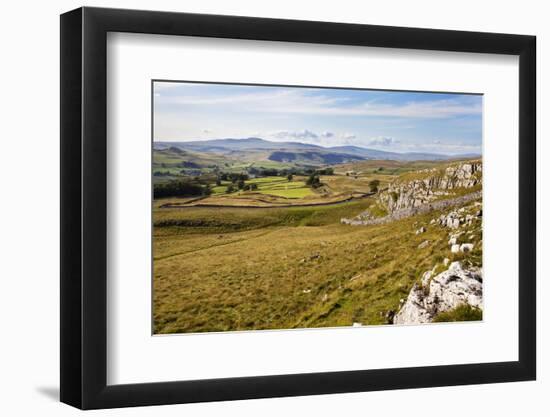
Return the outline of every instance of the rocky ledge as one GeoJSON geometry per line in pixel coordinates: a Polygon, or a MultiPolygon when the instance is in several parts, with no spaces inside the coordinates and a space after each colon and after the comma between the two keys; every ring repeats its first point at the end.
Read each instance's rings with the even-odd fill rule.
{"type": "Polygon", "coordinates": [[[415,284],[398,312],[393,319],[393,324],[418,324],[431,322],[437,314],[452,310],[461,305],[465,304],[482,309],[482,269],[476,267],[464,268],[460,261],[451,263],[447,270],[434,276],[434,270],[426,272],[423,276],[421,284],[415,284]]]}
{"type": "Polygon", "coordinates": [[[419,171],[415,174],[421,178],[419,178],[404,182],[400,181],[396,181],[389,185],[388,190],[380,194],[379,199],[380,204],[386,208],[389,213],[399,210],[410,208],[418,207],[452,194],[451,190],[459,188],[471,188],[481,183],[482,179],[482,163],[478,161],[452,165],[441,171],[435,169],[419,171]]]}
{"type": "MultiPolygon", "coordinates": [[[[341,218],[340,223],[355,226],[360,226],[384,224],[409,217],[455,206],[459,206],[472,201],[482,198],[482,190],[450,199],[436,201],[416,207],[407,208],[394,211],[386,216],[380,217],[371,217],[367,211],[351,219],[345,218],[341,218]]],[[[461,224],[461,217],[453,212],[436,220],[434,219],[432,224],[438,222],[449,221],[452,225],[457,227],[461,224]]],[[[475,217],[471,216],[467,219],[471,223],[470,217],[473,219],[475,217]]]]}

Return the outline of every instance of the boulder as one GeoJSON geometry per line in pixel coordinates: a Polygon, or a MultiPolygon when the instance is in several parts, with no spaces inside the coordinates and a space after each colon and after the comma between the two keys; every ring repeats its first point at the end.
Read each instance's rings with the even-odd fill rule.
{"type": "Polygon", "coordinates": [[[422,249],[427,247],[429,245],[430,241],[426,240],[424,241],[418,245],[418,249],[422,249]]]}
{"type": "Polygon", "coordinates": [[[451,253],[459,253],[460,249],[460,245],[457,244],[453,244],[451,247],[451,253]]]}
{"type": "Polygon", "coordinates": [[[460,251],[463,252],[471,252],[469,251],[473,250],[474,244],[470,243],[465,243],[460,246],[460,251]]]}
{"type": "Polygon", "coordinates": [[[453,262],[447,270],[431,278],[428,286],[423,286],[416,283],[411,290],[405,302],[393,319],[393,324],[414,324],[429,323],[439,313],[451,310],[463,304],[482,309],[483,305],[482,294],[482,270],[478,268],[464,268],[460,262],[453,262]]]}
{"type": "Polygon", "coordinates": [[[426,232],[426,228],[423,226],[419,228],[415,233],[416,235],[421,234],[426,232]]]}

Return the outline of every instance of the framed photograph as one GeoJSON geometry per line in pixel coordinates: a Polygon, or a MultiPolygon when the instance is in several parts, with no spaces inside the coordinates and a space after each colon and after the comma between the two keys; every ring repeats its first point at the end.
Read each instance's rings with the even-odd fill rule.
{"type": "Polygon", "coordinates": [[[83,8],[61,15],[61,401],[83,409],[103,408],[534,380],[536,375],[535,258],[536,238],[535,37],[529,36],[228,16],[92,8],[83,8]]]}

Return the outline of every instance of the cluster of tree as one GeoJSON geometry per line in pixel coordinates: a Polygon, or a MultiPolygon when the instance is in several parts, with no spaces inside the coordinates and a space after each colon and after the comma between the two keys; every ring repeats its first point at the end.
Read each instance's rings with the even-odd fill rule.
{"type": "Polygon", "coordinates": [[[211,190],[208,185],[204,186],[192,182],[175,180],[166,183],[156,184],[154,186],[154,198],[171,197],[185,197],[194,196],[211,195],[211,190]]]}
{"type": "Polygon", "coordinates": [[[249,179],[249,177],[247,174],[239,173],[220,173],[218,176],[217,183],[219,186],[218,181],[221,185],[221,181],[230,181],[234,184],[240,181],[245,181],[249,179]]]}
{"type": "Polygon", "coordinates": [[[273,169],[268,168],[268,169],[259,168],[253,167],[251,167],[247,169],[247,170],[249,174],[262,177],[273,176],[279,176],[280,174],[279,170],[273,168],[273,169]]]}
{"type": "Polygon", "coordinates": [[[369,187],[371,192],[377,192],[380,184],[380,181],[376,179],[374,179],[369,182],[369,187]]]}
{"type": "Polygon", "coordinates": [[[332,167],[328,167],[328,168],[319,169],[314,172],[318,174],[321,175],[334,175],[334,170],[332,167]]]}
{"type": "Polygon", "coordinates": [[[308,177],[306,181],[306,185],[310,186],[313,188],[318,188],[323,185],[320,180],[320,178],[318,174],[313,173],[308,177]]]}
{"type": "Polygon", "coordinates": [[[169,172],[171,171],[154,171],[153,175],[159,177],[166,176],[168,176],[173,175],[169,172]]]}
{"type": "Polygon", "coordinates": [[[287,177],[290,175],[300,175],[307,176],[312,174],[325,175],[334,175],[334,169],[330,167],[318,169],[310,168],[297,169],[299,168],[285,169],[281,169],[271,168],[265,169],[252,167],[247,169],[249,174],[261,177],[274,176],[280,176],[287,177]]]}
{"type": "Polygon", "coordinates": [[[179,163],[180,166],[184,168],[193,168],[197,169],[202,167],[198,164],[194,162],[188,161],[183,161],[179,163]]]}

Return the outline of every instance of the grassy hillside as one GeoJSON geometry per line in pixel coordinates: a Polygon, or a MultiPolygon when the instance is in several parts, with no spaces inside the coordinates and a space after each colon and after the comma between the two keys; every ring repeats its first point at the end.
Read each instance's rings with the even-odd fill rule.
{"type": "MultiPolygon", "coordinates": [[[[236,184],[225,179],[207,196],[161,199],[154,202],[153,218],[154,224],[154,333],[170,333],[291,328],[385,324],[425,271],[433,269],[442,270],[444,259],[459,260],[465,257],[464,253],[452,254],[448,243],[450,230],[430,222],[444,212],[432,212],[377,226],[353,227],[341,224],[340,219],[354,217],[368,209],[372,212],[380,209],[376,195],[369,196],[370,182],[377,178],[381,188],[393,181],[416,177],[419,170],[434,169],[438,172],[446,167],[442,162],[365,161],[334,166],[334,175],[319,175],[321,186],[314,188],[306,184],[307,176],[269,176],[245,179],[243,185],[255,184],[255,190],[226,192],[227,186],[236,184]],[[422,226],[426,232],[416,234],[422,226]]],[[[466,261],[481,265],[481,225],[475,222],[459,240],[466,239],[475,245],[466,261]]]]}
{"type": "MultiPolygon", "coordinates": [[[[160,333],[340,326],[348,326],[356,322],[367,324],[385,324],[387,311],[398,309],[400,299],[404,298],[422,273],[441,263],[444,257],[452,259],[459,256],[450,253],[447,229],[428,224],[438,213],[431,214],[374,227],[349,227],[339,224],[339,218],[359,213],[372,202],[363,201],[319,208],[261,209],[222,209],[194,208],[183,210],[156,210],[155,215],[154,248],[154,312],[155,332],[160,333]],[[417,236],[414,231],[423,224],[427,232],[417,236]],[[426,240],[430,242],[426,248],[418,249],[419,245],[426,240]]],[[[481,232],[476,231],[476,240],[480,240],[481,232]]]]}

